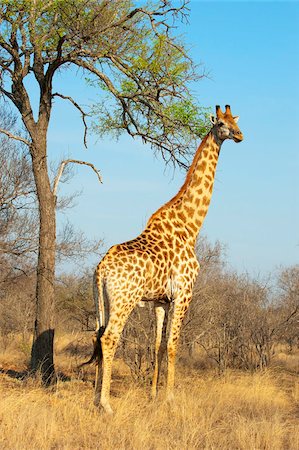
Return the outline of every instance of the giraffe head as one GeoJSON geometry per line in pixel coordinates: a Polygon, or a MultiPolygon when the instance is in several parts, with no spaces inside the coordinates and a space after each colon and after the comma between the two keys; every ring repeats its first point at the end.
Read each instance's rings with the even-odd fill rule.
{"type": "Polygon", "coordinates": [[[239,128],[237,124],[239,116],[232,116],[230,106],[226,104],[225,109],[226,107],[224,114],[221,110],[220,106],[216,105],[216,116],[210,116],[210,119],[213,125],[214,125],[213,130],[218,140],[223,141],[226,139],[232,139],[236,142],[241,142],[243,139],[243,135],[239,128]]]}

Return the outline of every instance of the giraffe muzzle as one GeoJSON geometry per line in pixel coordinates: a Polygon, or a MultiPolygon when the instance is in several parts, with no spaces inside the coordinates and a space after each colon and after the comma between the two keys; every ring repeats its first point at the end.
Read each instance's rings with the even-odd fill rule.
{"type": "Polygon", "coordinates": [[[233,140],[237,143],[241,142],[243,139],[243,134],[239,131],[236,132],[232,131],[232,134],[231,132],[233,140]]]}

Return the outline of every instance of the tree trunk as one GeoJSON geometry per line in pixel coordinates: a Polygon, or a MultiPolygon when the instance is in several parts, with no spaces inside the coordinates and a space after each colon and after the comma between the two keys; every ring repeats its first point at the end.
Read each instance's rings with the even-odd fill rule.
{"type": "Polygon", "coordinates": [[[55,380],[55,374],[53,354],[54,332],[54,307],[55,303],[54,292],[55,262],[56,231],[55,210],[55,199],[51,189],[47,166],[46,152],[47,148],[46,139],[46,133],[45,131],[36,135],[31,148],[31,152],[34,176],[36,185],[39,208],[39,219],[40,223],[39,238],[39,249],[37,269],[36,302],[36,316],[32,349],[31,354],[31,369],[35,372],[40,371],[44,384],[49,384],[55,380]]]}

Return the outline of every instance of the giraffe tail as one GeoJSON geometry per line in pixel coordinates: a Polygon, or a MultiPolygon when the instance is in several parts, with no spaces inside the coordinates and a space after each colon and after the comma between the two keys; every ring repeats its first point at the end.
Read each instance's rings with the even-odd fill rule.
{"type": "Polygon", "coordinates": [[[99,269],[99,277],[96,269],[94,274],[93,281],[93,294],[95,306],[96,314],[96,329],[95,334],[93,338],[93,352],[89,360],[79,365],[78,368],[88,365],[96,361],[98,364],[102,359],[103,354],[102,351],[101,338],[105,331],[107,323],[106,320],[106,313],[108,317],[108,302],[105,302],[106,298],[105,292],[104,281],[101,275],[101,271],[99,269]]]}

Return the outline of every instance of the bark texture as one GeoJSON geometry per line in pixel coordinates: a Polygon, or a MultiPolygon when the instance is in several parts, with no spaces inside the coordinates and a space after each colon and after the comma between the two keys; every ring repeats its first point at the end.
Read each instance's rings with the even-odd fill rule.
{"type": "Polygon", "coordinates": [[[55,212],[55,198],[52,192],[50,182],[48,175],[46,155],[46,137],[38,134],[31,149],[33,171],[36,185],[39,208],[40,231],[39,238],[39,249],[37,271],[36,304],[36,317],[34,331],[34,337],[31,355],[31,368],[34,372],[40,370],[42,375],[43,381],[47,384],[52,382],[55,377],[53,354],[54,334],[54,317],[55,305],[54,288],[55,266],[56,229],[55,212]]]}

